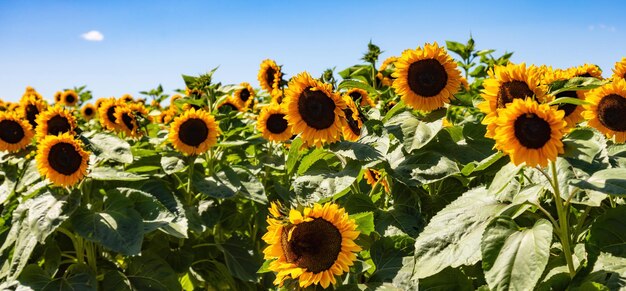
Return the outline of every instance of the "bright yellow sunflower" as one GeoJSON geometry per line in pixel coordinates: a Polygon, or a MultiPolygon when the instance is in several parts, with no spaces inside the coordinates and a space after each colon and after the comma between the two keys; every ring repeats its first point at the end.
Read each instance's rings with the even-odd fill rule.
{"type": "Polygon", "coordinates": [[[50,135],[46,136],[39,144],[36,158],[37,164],[40,174],[50,180],[53,184],[63,186],[72,186],[79,182],[87,173],[87,165],[89,158],[89,153],[84,150],[81,142],[77,140],[69,133],[64,133],[58,136],[50,135]]]}
{"type": "Polygon", "coordinates": [[[542,103],[546,102],[545,93],[545,89],[542,85],[542,77],[537,67],[533,66],[526,67],[525,63],[520,64],[509,64],[505,66],[497,66],[488,72],[489,76],[483,83],[484,88],[481,95],[485,100],[476,106],[486,115],[482,122],[487,125],[487,132],[486,136],[492,138],[494,133],[494,123],[497,118],[497,110],[504,108],[515,99],[524,99],[529,97],[534,98],[542,103]]]}
{"type": "Polygon", "coordinates": [[[101,97],[96,100],[94,104],[96,108],[96,110],[99,110],[103,102],[111,99],[112,98],[107,98],[101,97]]]}
{"type": "Polygon", "coordinates": [[[369,106],[371,107],[375,107],[375,103],[374,102],[370,97],[367,91],[364,90],[359,88],[351,88],[344,94],[350,97],[354,102],[360,101],[359,103],[361,107],[369,106]]]}
{"type": "Polygon", "coordinates": [[[597,65],[589,64],[586,64],[568,69],[569,73],[573,75],[575,77],[593,77],[599,79],[603,79],[602,75],[602,71],[600,69],[597,65]]]}
{"type": "Polygon", "coordinates": [[[48,107],[45,111],[39,114],[37,118],[37,122],[38,126],[35,131],[37,140],[42,140],[48,135],[58,135],[64,133],[69,133],[73,136],[75,133],[74,131],[76,127],[76,119],[69,110],[65,109],[60,105],[48,107]]]}
{"type": "Polygon", "coordinates": [[[175,94],[170,97],[170,106],[172,106],[176,100],[180,99],[181,97],[182,99],[182,95],[178,94],[175,94]]]}
{"type": "Polygon", "coordinates": [[[526,166],[533,167],[538,165],[543,167],[547,166],[548,161],[555,161],[559,153],[563,153],[563,144],[561,139],[566,131],[566,123],[563,119],[564,113],[562,110],[557,110],[551,107],[547,104],[540,104],[530,98],[523,99],[515,99],[504,109],[498,110],[498,117],[496,121],[495,132],[495,147],[509,156],[513,164],[518,165],[526,162],[526,166]]]}
{"type": "Polygon", "coordinates": [[[85,120],[89,120],[93,118],[95,115],[97,110],[95,106],[90,103],[86,104],[82,107],[81,112],[82,115],[85,120]]]}
{"type": "Polygon", "coordinates": [[[230,96],[222,102],[217,106],[218,111],[222,112],[220,113],[225,113],[227,109],[227,107],[231,111],[242,111],[243,109],[244,108],[240,107],[239,102],[232,96],[230,96]]]}
{"type": "Polygon", "coordinates": [[[22,117],[28,120],[33,129],[36,129],[37,125],[36,120],[37,116],[46,109],[47,105],[44,100],[39,100],[31,95],[31,96],[21,100],[19,106],[19,112],[22,117]]]}
{"type": "Polygon", "coordinates": [[[133,95],[128,94],[124,94],[121,98],[120,96],[120,100],[125,103],[130,103],[134,101],[133,97],[131,96],[133,95]]]}
{"type": "Polygon", "coordinates": [[[171,122],[176,116],[178,112],[176,106],[171,106],[166,110],[162,111],[159,117],[160,121],[164,124],[167,124],[171,122]]]}
{"type": "Polygon", "coordinates": [[[44,101],[43,100],[43,96],[34,89],[33,87],[27,86],[25,90],[25,92],[22,96],[21,100],[24,100],[29,98],[33,98],[36,100],[44,101]]]}
{"type": "Polygon", "coordinates": [[[615,67],[613,69],[613,74],[612,78],[615,79],[626,79],[626,57],[620,61],[615,63],[615,67]]]}
{"type": "Polygon", "coordinates": [[[286,115],[286,110],[278,104],[273,103],[263,108],[257,120],[257,128],[262,134],[265,139],[272,141],[282,142],[290,139],[292,135],[291,129],[285,117],[286,115]]]}
{"type": "Polygon", "coordinates": [[[399,59],[394,63],[396,70],[392,75],[395,79],[392,86],[397,94],[401,96],[402,100],[409,106],[419,110],[430,111],[444,106],[454,94],[458,92],[460,88],[460,72],[457,68],[457,64],[448,54],[443,47],[439,47],[437,43],[432,44],[426,44],[424,48],[418,48],[414,50],[408,50],[404,51],[399,59]]]}
{"type": "Polygon", "coordinates": [[[263,236],[263,240],[269,245],[264,251],[264,258],[271,261],[268,268],[277,273],[274,284],[281,286],[288,280],[297,280],[300,287],[305,288],[312,285],[320,285],[324,288],[336,283],[336,276],[346,273],[356,260],[356,253],[362,250],[355,242],[360,233],[354,220],[349,218],[348,213],[336,204],[328,202],[322,205],[315,203],[312,208],[306,207],[301,211],[292,208],[287,216],[273,202],[267,220],[269,225],[267,233],[263,236]]]}
{"type": "Polygon", "coordinates": [[[117,118],[115,116],[115,111],[117,107],[121,105],[119,101],[114,98],[109,98],[103,101],[102,101],[98,111],[100,122],[103,128],[113,131],[118,130],[118,126],[116,123],[117,118]]]}
{"type": "Polygon", "coordinates": [[[74,106],[78,103],[79,99],[79,97],[77,93],[73,90],[66,90],[62,95],[62,103],[67,106],[74,106]]]}
{"type": "Polygon", "coordinates": [[[63,92],[59,91],[57,91],[56,93],[55,91],[54,98],[55,104],[60,104],[62,102],[62,98],[63,92]]]}
{"type": "Polygon", "coordinates": [[[15,152],[25,148],[31,141],[34,134],[31,126],[27,121],[20,117],[17,113],[9,111],[0,111],[0,151],[4,151],[15,152]]]}
{"type": "Polygon", "coordinates": [[[603,133],[609,138],[614,138],[616,143],[622,143],[626,142],[626,118],[623,117],[626,110],[626,80],[622,79],[615,79],[613,82],[592,90],[586,94],[586,100],[588,104],[584,105],[585,109],[583,113],[584,118],[588,120],[588,125],[593,127],[603,133]]]}
{"type": "Polygon", "coordinates": [[[365,169],[364,174],[366,181],[369,185],[373,186],[377,183],[380,183],[383,187],[384,188],[386,193],[389,193],[390,191],[389,185],[385,179],[381,179],[381,172],[377,170],[373,169],[365,169]]]}
{"type": "Polygon", "coordinates": [[[252,87],[249,83],[245,82],[244,82],[239,85],[242,88],[235,90],[233,99],[238,103],[239,107],[243,109],[244,111],[249,109],[251,108],[254,101],[255,93],[254,89],[252,87]]]}
{"type": "Polygon", "coordinates": [[[282,76],[281,69],[274,60],[266,59],[261,63],[260,68],[258,75],[258,79],[260,83],[261,88],[268,92],[272,92],[273,89],[278,89],[279,87],[282,76]]]}
{"type": "Polygon", "coordinates": [[[310,145],[314,144],[319,147],[326,143],[332,143],[340,139],[342,128],[345,123],[345,114],[343,111],[347,106],[343,99],[335,92],[333,92],[332,85],[323,83],[312,78],[308,73],[304,72],[294,77],[289,83],[289,85],[285,92],[285,105],[287,109],[287,119],[291,127],[294,134],[301,134],[302,138],[306,145],[310,145]]]}
{"type": "MultiPolygon", "coordinates": [[[[582,105],[578,105],[565,103],[562,103],[557,105],[557,110],[563,110],[565,113],[565,120],[567,123],[567,128],[572,128],[576,126],[576,124],[583,120],[582,113],[584,109],[582,105]]],[[[547,70],[544,75],[544,81],[547,86],[550,86],[553,82],[567,80],[575,77],[573,70],[547,70]]],[[[585,94],[588,90],[579,90],[577,91],[564,91],[556,94],[554,99],[565,98],[577,98],[585,101],[585,94]]]]}
{"type": "Polygon", "coordinates": [[[116,118],[116,123],[120,131],[124,132],[126,136],[135,137],[140,137],[144,134],[139,128],[139,123],[138,118],[142,118],[144,119],[151,120],[147,110],[143,104],[139,103],[133,104],[126,104],[116,107],[114,114],[116,118]]]}
{"type": "Polygon", "coordinates": [[[188,155],[197,155],[206,152],[209,148],[217,143],[217,137],[219,133],[218,125],[213,116],[203,110],[196,110],[192,108],[181,115],[175,118],[171,124],[168,137],[170,141],[176,149],[188,155]]]}
{"type": "Polygon", "coordinates": [[[355,103],[350,96],[347,95],[343,97],[344,101],[347,105],[345,109],[343,110],[345,115],[346,121],[342,129],[344,139],[351,141],[356,141],[360,137],[362,125],[362,121],[360,117],[359,112],[355,103]]]}
{"type": "Polygon", "coordinates": [[[281,104],[282,104],[284,97],[284,90],[279,88],[275,89],[273,89],[270,93],[271,101],[272,103],[281,104]]]}
{"type": "Polygon", "coordinates": [[[394,63],[398,60],[398,57],[392,56],[386,59],[385,59],[379,68],[377,73],[376,78],[383,86],[392,86],[394,78],[392,76],[393,72],[395,69],[394,63]]]}

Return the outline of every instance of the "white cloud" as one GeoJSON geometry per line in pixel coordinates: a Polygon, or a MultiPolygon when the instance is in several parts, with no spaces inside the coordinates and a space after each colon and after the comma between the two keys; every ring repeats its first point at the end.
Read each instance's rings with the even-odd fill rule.
{"type": "Polygon", "coordinates": [[[96,30],[92,30],[81,35],[81,39],[82,38],[87,41],[99,42],[104,40],[104,35],[100,32],[96,30]]]}
{"type": "Polygon", "coordinates": [[[591,31],[597,30],[600,31],[605,31],[614,32],[616,31],[616,27],[603,24],[600,24],[596,25],[592,25],[588,26],[588,30],[591,31]]]}

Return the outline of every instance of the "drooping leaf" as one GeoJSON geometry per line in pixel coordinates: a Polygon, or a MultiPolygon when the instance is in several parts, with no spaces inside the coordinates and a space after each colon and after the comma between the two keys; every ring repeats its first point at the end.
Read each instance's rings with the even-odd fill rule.
{"type": "Polygon", "coordinates": [[[158,255],[151,252],[145,252],[140,256],[132,257],[129,261],[127,270],[125,274],[132,287],[133,290],[161,290],[165,291],[170,290],[180,290],[181,286],[178,280],[178,276],[170,266],[161,258],[158,255]]]}
{"type": "Polygon", "coordinates": [[[133,157],[130,146],[127,142],[114,135],[102,133],[96,133],[89,139],[91,148],[96,155],[102,158],[109,160],[116,161],[122,163],[133,163],[133,157]]]}

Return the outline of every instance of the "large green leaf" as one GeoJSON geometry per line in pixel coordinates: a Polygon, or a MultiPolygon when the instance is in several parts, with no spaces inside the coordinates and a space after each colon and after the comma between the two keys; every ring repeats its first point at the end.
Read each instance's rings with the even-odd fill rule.
{"type": "Polygon", "coordinates": [[[487,228],[484,233],[481,246],[485,278],[491,290],[530,290],[534,288],[542,274],[548,262],[553,234],[553,229],[551,223],[544,219],[538,219],[532,228],[522,229],[509,217],[502,216],[496,218],[487,228]]]}
{"type": "Polygon", "coordinates": [[[374,226],[374,217],[373,212],[361,212],[363,213],[358,213],[350,215],[350,218],[355,220],[355,222],[357,226],[357,230],[361,232],[361,233],[365,235],[369,235],[371,232],[375,231],[374,226]]]}
{"type": "Polygon", "coordinates": [[[95,210],[89,209],[83,206],[78,209],[71,219],[72,224],[77,233],[86,239],[100,244],[105,248],[127,255],[136,255],[140,253],[144,232],[143,220],[141,216],[133,207],[133,201],[123,195],[117,190],[107,192],[102,210],[95,210]]]}
{"type": "Polygon", "coordinates": [[[64,276],[59,278],[53,278],[37,265],[28,265],[18,279],[20,285],[17,290],[39,290],[43,291],[66,290],[97,290],[97,282],[96,277],[91,268],[84,264],[74,264],[69,266],[64,276]]]}
{"type": "Polygon", "coordinates": [[[179,238],[187,238],[188,224],[184,208],[182,204],[171,189],[162,180],[152,178],[141,186],[140,190],[147,192],[154,197],[175,216],[174,220],[161,228],[165,232],[179,238]]]}
{"type": "Polygon", "coordinates": [[[146,251],[141,256],[131,257],[128,264],[128,268],[125,274],[133,290],[181,290],[181,286],[178,280],[178,276],[170,266],[160,257],[152,252],[146,251]]]}
{"type": "Polygon", "coordinates": [[[437,134],[442,128],[442,124],[440,120],[437,120],[433,122],[425,122],[421,121],[411,113],[406,111],[393,117],[385,124],[390,132],[403,142],[405,150],[410,153],[414,150],[420,149],[434,139],[437,134]]]}
{"type": "Polygon", "coordinates": [[[162,169],[163,169],[166,174],[171,174],[179,172],[184,169],[185,165],[184,161],[181,157],[177,156],[163,156],[160,161],[162,169]]]}
{"type": "Polygon", "coordinates": [[[245,281],[255,282],[258,281],[256,273],[261,266],[261,258],[253,254],[251,250],[253,248],[249,245],[249,241],[239,237],[232,237],[224,243],[217,246],[223,252],[226,264],[230,272],[233,276],[245,281]]]}
{"type": "Polygon", "coordinates": [[[358,161],[350,160],[342,171],[336,172],[321,171],[313,170],[308,172],[301,176],[297,177],[293,183],[294,190],[298,196],[303,197],[311,201],[319,201],[322,199],[327,199],[336,194],[343,193],[356,179],[360,171],[360,166],[358,161]]]}
{"type": "Polygon", "coordinates": [[[416,264],[415,276],[419,278],[429,277],[448,267],[458,267],[464,265],[473,265],[481,259],[480,242],[484,231],[487,225],[506,205],[498,202],[493,196],[488,194],[486,189],[481,187],[468,191],[434,216],[416,240],[415,245],[415,252],[416,264]],[[419,266],[429,266],[424,268],[419,266]]]}
{"type": "Polygon", "coordinates": [[[117,191],[132,201],[134,205],[134,209],[139,212],[143,219],[144,229],[144,233],[148,233],[159,228],[167,225],[173,222],[176,218],[175,213],[170,212],[169,209],[153,196],[146,192],[131,188],[124,188],[120,187],[112,191],[117,191]]]}
{"type": "Polygon", "coordinates": [[[106,181],[136,181],[145,180],[149,177],[126,172],[119,170],[111,168],[99,167],[95,167],[87,176],[95,180],[106,181]]]}
{"type": "Polygon", "coordinates": [[[616,208],[610,209],[594,221],[589,231],[587,243],[587,247],[589,251],[594,253],[605,252],[618,257],[626,258],[626,230],[626,206],[620,206],[616,208]]]}
{"type": "Polygon", "coordinates": [[[393,237],[384,237],[377,241],[371,246],[370,253],[372,260],[376,266],[376,270],[372,274],[370,278],[370,282],[386,282],[394,278],[403,265],[403,257],[410,255],[411,251],[411,247],[406,243],[411,243],[402,236],[395,236],[393,237]]]}
{"type": "Polygon", "coordinates": [[[89,139],[91,148],[91,149],[97,156],[105,159],[110,160],[116,161],[122,163],[133,163],[133,157],[130,146],[127,142],[114,135],[102,133],[97,133],[89,139]]]}
{"type": "Polygon", "coordinates": [[[570,180],[570,183],[578,188],[595,191],[607,194],[619,196],[626,196],[626,169],[622,168],[612,168],[610,169],[601,170],[592,174],[587,180],[570,180]]]}
{"type": "Polygon", "coordinates": [[[472,283],[470,279],[459,269],[449,267],[436,274],[429,277],[425,278],[419,280],[419,290],[424,290],[435,291],[442,290],[440,291],[449,290],[469,291],[473,290],[472,283]]]}
{"type": "Polygon", "coordinates": [[[418,186],[435,182],[445,179],[445,178],[460,172],[457,164],[445,156],[432,152],[422,152],[418,155],[410,156],[398,165],[394,170],[400,180],[407,185],[412,186],[418,186]]]}

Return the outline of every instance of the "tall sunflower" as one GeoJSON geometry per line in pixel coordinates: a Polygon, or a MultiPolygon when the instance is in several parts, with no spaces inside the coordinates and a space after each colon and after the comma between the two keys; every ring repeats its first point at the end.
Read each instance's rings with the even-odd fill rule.
{"type": "Polygon", "coordinates": [[[363,107],[366,106],[375,107],[375,103],[374,102],[370,97],[367,91],[364,90],[359,88],[351,88],[344,94],[348,96],[355,102],[359,101],[359,106],[363,107]]]}
{"type": "Polygon", "coordinates": [[[124,94],[121,98],[120,96],[120,100],[125,103],[130,103],[134,101],[133,97],[131,96],[133,95],[128,94],[124,94]]]}
{"type": "Polygon", "coordinates": [[[597,65],[589,64],[586,64],[568,69],[569,73],[573,75],[575,77],[593,77],[599,79],[603,79],[602,75],[602,71],[600,69],[597,65]]]}
{"type": "Polygon", "coordinates": [[[284,101],[287,109],[287,119],[291,127],[294,134],[302,134],[302,138],[307,145],[314,144],[319,147],[324,143],[331,143],[339,140],[340,136],[341,130],[345,123],[345,113],[342,111],[347,107],[343,99],[335,92],[332,89],[332,85],[323,83],[312,78],[307,72],[296,75],[290,82],[288,87],[285,92],[286,97],[284,101]]]}
{"type": "Polygon", "coordinates": [[[58,136],[50,135],[46,136],[39,144],[36,158],[37,164],[40,174],[50,180],[53,184],[63,186],[73,186],[83,178],[87,172],[87,163],[89,159],[89,153],[84,150],[81,142],[77,140],[69,133],[64,133],[58,136]]]}
{"type": "Polygon", "coordinates": [[[79,97],[77,93],[73,90],[66,90],[62,95],[62,103],[67,106],[74,106],[78,103],[79,99],[79,97]]]}
{"type": "Polygon", "coordinates": [[[320,285],[324,288],[336,283],[336,276],[349,272],[349,267],[353,265],[356,258],[356,253],[362,249],[354,242],[360,233],[354,220],[350,218],[344,209],[333,203],[314,204],[312,208],[307,207],[300,211],[291,208],[287,217],[273,202],[267,221],[269,225],[267,233],[263,236],[263,240],[269,245],[264,251],[264,258],[271,261],[268,268],[277,273],[274,284],[281,286],[288,280],[297,280],[300,287],[305,288],[312,285],[320,285]]]}
{"type": "Polygon", "coordinates": [[[292,135],[292,132],[286,118],[286,110],[278,104],[273,103],[263,108],[257,120],[257,128],[262,134],[265,139],[272,141],[282,142],[290,139],[292,135]]]}
{"type": "Polygon", "coordinates": [[[111,99],[112,98],[107,98],[101,97],[96,100],[94,104],[96,108],[96,110],[99,110],[103,102],[104,102],[111,99]]]}
{"type": "Polygon", "coordinates": [[[377,73],[376,78],[383,86],[392,86],[393,82],[394,79],[392,75],[395,68],[394,64],[398,59],[398,57],[392,56],[383,61],[383,62],[379,68],[377,73]]]}
{"type": "Polygon", "coordinates": [[[350,96],[344,96],[344,101],[347,105],[344,111],[346,122],[342,128],[343,138],[350,141],[355,141],[359,138],[361,133],[362,121],[357,107],[355,103],[350,96]]]}
{"type": "Polygon", "coordinates": [[[261,88],[268,92],[272,92],[273,89],[279,88],[280,83],[282,76],[281,68],[277,65],[275,61],[267,59],[261,63],[259,72],[257,77],[260,83],[261,88]]]}
{"type": "Polygon", "coordinates": [[[176,149],[188,155],[196,155],[206,152],[209,148],[217,143],[217,137],[219,133],[219,128],[213,116],[203,110],[196,110],[192,108],[180,116],[176,117],[171,124],[168,137],[170,141],[176,149]]]}
{"type": "Polygon", "coordinates": [[[493,137],[495,122],[498,116],[496,110],[504,108],[514,100],[517,99],[533,98],[540,101],[541,103],[545,102],[545,90],[542,84],[542,76],[539,72],[538,68],[534,66],[527,67],[524,62],[520,64],[509,64],[505,66],[496,66],[488,72],[489,76],[483,83],[484,88],[481,95],[485,100],[476,106],[486,115],[482,122],[487,125],[487,137],[493,137]]]}
{"type": "Polygon", "coordinates": [[[34,89],[33,87],[27,86],[25,90],[25,92],[22,96],[21,100],[24,100],[28,98],[33,98],[36,100],[43,100],[43,96],[34,89]]]}
{"type": "Polygon", "coordinates": [[[89,103],[87,104],[86,104],[82,107],[81,112],[82,115],[85,120],[89,120],[93,118],[96,114],[96,107],[90,103],[89,103]]]}
{"type": "MultiPolygon", "coordinates": [[[[576,124],[583,120],[582,113],[584,109],[582,105],[571,104],[567,103],[562,103],[557,105],[557,110],[563,110],[565,114],[564,117],[568,128],[572,128],[576,126],[576,124]]],[[[575,77],[573,70],[547,70],[544,76],[544,83],[549,86],[556,81],[568,80],[575,77]]],[[[555,95],[555,99],[564,98],[575,98],[585,100],[585,96],[586,90],[580,90],[576,91],[566,91],[560,92],[555,95]]]]}
{"type": "Polygon", "coordinates": [[[20,101],[20,115],[24,118],[28,120],[33,129],[36,129],[37,125],[36,119],[39,114],[46,109],[47,105],[44,100],[39,100],[32,96],[30,96],[20,101]]]}
{"type": "Polygon", "coordinates": [[[626,57],[620,61],[615,63],[615,65],[613,69],[613,74],[612,78],[615,79],[626,79],[626,57]]]}
{"type": "Polygon", "coordinates": [[[139,125],[138,118],[150,119],[147,110],[143,105],[138,103],[139,104],[127,104],[121,105],[116,107],[114,115],[115,115],[118,128],[120,130],[126,134],[126,136],[135,137],[140,137],[143,133],[139,129],[139,125]]]}
{"type": "Polygon", "coordinates": [[[62,98],[63,92],[59,91],[57,91],[56,93],[55,91],[54,98],[55,104],[60,104],[62,102],[62,98]]]}
{"type": "Polygon", "coordinates": [[[592,90],[586,94],[588,104],[584,105],[585,109],[583,115],[588,121],[588,125],[593,127],[603,133],[609,138],[615,138],[615,142],[620,143],[626,142],[626,118],[623,117],[626,112],[626,80],[622,79],[615,79],[613,82],[592,90]]]}
{"type": "Polygon", "coordinates": [[[546,104],[540,104],[530,98],[523,99],[515,99],[504,109],[499,109],[495,130],[495,147],[510,156],[511,161],[516,165],[524,163],[528,166],[533,167],[539,165],[543,167],[547,166],[548,161],[555,161],[559,153],[563,153],[563,144],[561,140],[565,132],[566,123],[563,119],[564,113],[561,109],[558,111],[546,104]]]}
{"type": "Polygon", "coordinates": [[[38,115],[37,120],[38,127],[36,129],[36,137],[38,141],[44,138],[48,135],[58,135],[62,133],[70,133],[73,137],[76,126],[76,119],[69,110],[57,105],[49,107],[47,110],[38,115]]]}
{"type": "Polygon", "coordinates": [[[117,118],[115,116],[115,111],[118,106],[120,106],[120,102],[114,98],[109,98],[103,101],[102,101],[98,111],[100,122],[103,128],[113,131],[118,130],[118,126],[116,123],[117,118]]]}
{"type": "Polygon", "coordinates": [[[4,151],[15,152],[25,148],[31,141],[34,134],[31,125],[17,114],[15,112],[7,111],[0,111],[0,151],[4,151]]]}
{"type": "Polygon", "coordinates": [[[244,111],[250,109],[254,101],[255,93],[254,89],[252,87],[249,83],[245,82],[244,82],[239,85],[242,88],[235,90],[234,95],[234,101],[238,103],[239,107],[243,109],[244,111]]]}
{"type": "Polygon", "coordinates": [[[392,86],[397,94],[399,94],[406,104],[418,110],[430,111],[442,107],[460,88],[460,72],[457,68],[456,62],[450,57],[443,47],[439,47],[437,43],[432,44],[427,44],[422,48],[404,51],[399,59],[394,63],[396,70],[392,76],[396,78],[393,82],[392,86]]]}

